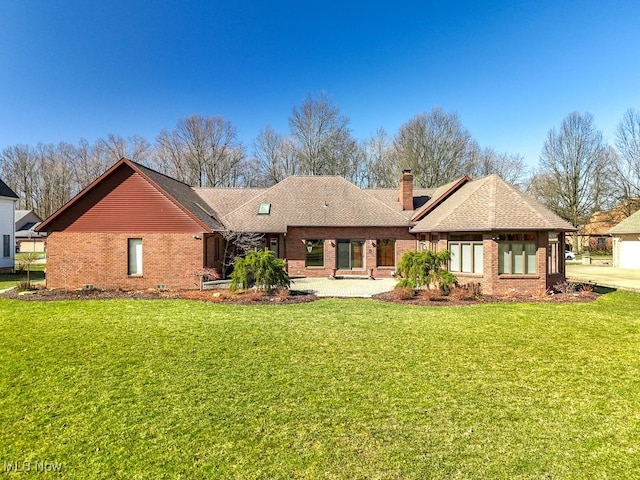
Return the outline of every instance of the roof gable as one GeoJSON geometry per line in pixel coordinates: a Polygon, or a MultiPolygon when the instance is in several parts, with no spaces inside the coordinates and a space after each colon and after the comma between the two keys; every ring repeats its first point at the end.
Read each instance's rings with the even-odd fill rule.
{"type": "Polygon", "coordinates": [[[636,234],[640,233],[640,211],[638,211],[633,214],[622,221],[608,231],[607,233],[614,235],[629,234],[636,234]]]}
{"type": "Polygon", "coordinates": [[[214,227],[219,225],[215,219],[203,211],[199,216],[195,202],[200,199],[189,186],[123,158],[36,228],[37,231],[57,231],[61,230],[95,232],[118,232],[125,231],[148,232],[175,232],[210,231],[214,227]],[[193,200],[193,204],[188,208],[181,202],[193,200]]]}
{"type": "Polygon", "coordinates": [[[490,176],[466,183],[423,217],[411,231],[416,232],[484,231],[513,230],[541,230],[574,231],[574,227],[494,174],[490,176]]]}
{"type": "Polygon", "coordinates": [[[17,194],[7,185],[0,178],[0,197],[5,197],[14,199],[18,199],[19,198],[17,194]]]}
{"type": "Polygon", "coordinates": [[[16,231],[23,230],[23,229],[27,230],[33,228],[34,225],[43,221],[33,210],[15,210],[15,225],[16,231]]]}
{"type": "Polygon", "coordinates": [[[412,217],[412,221],[417,222],[443,202],[459,189],[459,188],[472,180],[469,176],[465,176],[437,188],[426,203],[415,211],[412,217]]]}

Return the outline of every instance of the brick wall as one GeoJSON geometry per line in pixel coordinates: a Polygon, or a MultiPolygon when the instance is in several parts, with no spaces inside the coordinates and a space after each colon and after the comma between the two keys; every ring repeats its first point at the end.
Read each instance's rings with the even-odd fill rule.
{"type": "MultiPolygon", "coordinates": [[[[537,235],[537,273],[533,275],[499,275],[499,243],[493,239],[495,233],[483,233],[483,274],[468,274],[457,272],[455,274],[460,284],[473,283],[481,283],[483,293],[490,295],[500,295],[515,291],[521,294],[537,294],[545,291],[552,286],[565,280],[563,260],[560,273],[556,274],[547,274],[548,265],[547,260],[548,234],[540,231],[537,235]]],[[[438,243],[438,249],[446,249],[448,245],[447,234],[441,234],[438,243]]],[[[564,252],[564,237],[561,235],[560,252],[564,252]]]]}
{"type": "Polygon", "coordinates": [[[80,288],[89,284],[101,289],[114,289],[118,288],[135,290],[154,288],[161,284],[172,290],[179,289],[198,288],[198,279],[195,274],[203,265],[204,241],[195,239],[193,233],[176,233],[172,234],[154,233],[92,233],[70,232],[50,232],[47,242],[47,271],[46,280],[48,288],[80,288]],[[142,276],[128,276],[128,242],[128,238],[142,238],[142,276]]]}
{"type": "Polygon", "coordinates": [[[291,227],[284,238],[285,248],[281,255],[287,259],[289,275],[302,275],[314,277],[328,276],[334,273],[336,266],[336,248],[338,239],[351,239],[365,240],[365,268],[348,270],[335,270],[336,275],[368,275],[372,268],[374,277],[390,277],[395,270],[395,267],[378,267],[376,263],[377,246],[376,242],[380,239],[396,239],[395,256],[396,265],[404,251],[415,250],[417,246],[416,238],[408,232],[407,227],[365,227],[361,228],[351,227],[329,228],[301,227],[291,227]],[[305,239],[324,239],[324,267],[305,267],[306,249],[305,239]]]}

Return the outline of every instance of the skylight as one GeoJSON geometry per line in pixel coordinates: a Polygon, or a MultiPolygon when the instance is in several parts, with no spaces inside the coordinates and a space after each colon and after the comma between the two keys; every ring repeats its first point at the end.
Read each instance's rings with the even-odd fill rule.
{"type": "Polygon", "coordinates": [[[259,216],[260,215],[268,215],[270,214],[271,204],[269,203],[260,203],[258,211],[259,216]]]}

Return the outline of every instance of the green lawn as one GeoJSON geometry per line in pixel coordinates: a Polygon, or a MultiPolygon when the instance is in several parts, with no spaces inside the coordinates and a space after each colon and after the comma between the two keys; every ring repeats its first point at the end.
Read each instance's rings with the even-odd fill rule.
{"type": "MultiPolygon", "coordinates": [[[[10,274],[0,274],[0,290],[8,288],[15,287],[19,283],[26,280],[27,276],[27,273],[21,271],[16,273],[10,274]]],[[[44,283],[44,273],[42,265],[32,265],[32,268],[30,272],[30,281],[35,284],[44,283]]]]}
{"type": "Polygon", "coordinates": [[[152,301],[131,300],[35,302],[0,300],[0,450],[3,462],[60,463],[61,473],[48,473],[46,478],[216,478],[403,479],[448,478],[545,479],[640,478],[640,295],[613,292],[590,304],[544,305],[497,304],[465,307],[416,307],[385,304],[369,300],[322,300],[309,304],[282,306],[228,306],[180,300],[152,301]]]}

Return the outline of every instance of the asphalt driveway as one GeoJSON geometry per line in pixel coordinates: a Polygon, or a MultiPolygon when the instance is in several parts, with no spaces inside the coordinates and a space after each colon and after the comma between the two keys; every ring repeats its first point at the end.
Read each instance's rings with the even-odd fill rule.
{"type": "Polygon", "coordinates": [[[634,269],[634,270],[615,268],[610,265],[587,265],[567,263],[566,267],[567,277],[570,281],[594,283],[595,285],[630,291],[640,292],[640,270],[634,269]]]}

